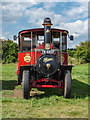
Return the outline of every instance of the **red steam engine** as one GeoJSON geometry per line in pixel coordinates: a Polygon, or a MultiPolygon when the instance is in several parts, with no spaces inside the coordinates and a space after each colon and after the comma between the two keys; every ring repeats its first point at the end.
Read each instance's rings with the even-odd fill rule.
{"type": "MultiPolygon", "coordinates": [[[[68,61],[67,44],[67,37],[68,35],[71,41],[72,39],[73,41],[73,36],[69,36],[69,34],[70,33],[66,30],[51,28],[52,22],[51,24],[51,19],[47,17],[47,18],[44,19],[44,23],[43,24],[44,28],[32,29],[24,30],[19,32],[18,36],[18,43],[19,47],[18,60],[17,69],[18,81],[18,85],[21,85],[22,82],[23,86],[23,98],[28,99],[30,98],[30,92],[32,88],[61,88],[63,96],[66,98],[68,98],[70,97],[71,89],[71,85],[72,81],[71,76],[72,65],[68,65],[68,61]]],[[[15,41],[17,37],[15,36],[14,35],[14,39],[15,41]]]]}

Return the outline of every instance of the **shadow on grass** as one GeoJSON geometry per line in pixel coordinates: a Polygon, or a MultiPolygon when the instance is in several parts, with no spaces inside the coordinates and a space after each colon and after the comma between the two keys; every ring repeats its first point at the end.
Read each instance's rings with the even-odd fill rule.
{"type": "MultiPolygon", "coordinates": [[[[72,82],[72,87],[71,98],[77,98],[75,99],[80,98],[84,98],[88,96],[88,89],[90,86],[90,85],[84,84],[86,83],[81,82],[76,79],[73,79],[72,82]]],[[[45,88],[41,89],[46,93],[38,95],[32,96],[35,97],[38,99],[40,99],[44,97],[49,97],[53,95],[62,96],[61,89],[45,88]]]]}
{"type": "Polygon", "coordinates": [[[2,90],[14,90],[15,88],[16,85],[17,87],[17,81],[15,80],[3,80],[2,83],[2,90]]]}
{"type": "MultiPolygon", "coordinates": [[[[90,85],[84,84],[86,83],[81,82],[76,79],[73,79],[72,82],[72,87],[71,98],[84,98],[88,96],[88,90],[90,87],[90,85]]],[[[35,97],[38,99],[44,98],[45,97],[49,97],[53,95],[62,96],[61,89],[57,89],[53,88],[55,89],[51,88],[44,88],[41,90],[45,92],[43,94],[39,94],[32,96],[35,97]]],[[[17,87],[17,81],[15,80],[6,80],[8,81],[4,80],[2,82],[2,90],[14,90],[15,88],[16,85],[17,87]]]]}
{"type": "Polygon", "coordinates": [[[89,94],[88,93],[90,86],[90,85],[87,84],[79,81],[77,79],[73,79],[72,82],[72,91],[71,98],[84,98],[88,96],[89,94]]]}

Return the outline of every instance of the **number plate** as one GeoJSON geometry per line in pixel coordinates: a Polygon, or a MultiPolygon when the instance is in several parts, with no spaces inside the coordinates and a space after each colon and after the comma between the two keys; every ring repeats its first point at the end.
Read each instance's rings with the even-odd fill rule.
{"type": "Polygon", "coordinates": [[[57,52],[53,50],[41,50],[43,51],[39,51],[43,54],[55,54],[57,52]]]}

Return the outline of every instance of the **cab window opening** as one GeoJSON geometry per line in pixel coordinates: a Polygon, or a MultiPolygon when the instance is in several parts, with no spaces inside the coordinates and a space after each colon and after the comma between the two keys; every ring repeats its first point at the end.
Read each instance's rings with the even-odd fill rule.
{"type": "Polygon", "coordinates": [[[62,36],[60,36],[60,32],[53,32],[52,35],[52,40],[53,38],[52,42],[53,46],[59,49],[62,49],[63,52],[65,52],[67,48],[66,47],[66,39],[67,41],[66,37],[67,35],[63,33],[62,32],[62,36]],[[62,46],[62,48],[59,47],[62,46]],[[62,38],[62,42],[61,40],[62,38]],[[62,45],[61,46],[61,44],[62,44],[62,45]]]}
{"type": "MultiPolygon", "coordinates": [[[[32,49],[37,48],[43,44],[44,42],[44,32],[42,31],[38,31],[40,32],[32,32],[32,40],[31,39],[31,32],[27,33],[22,33],[24,34],[20,35],[20,40],[21,38],[20,43],[21,45],[19,46],[23,48],[19,48],[23,51],[30,51],[31,49],[32,47],[32,49]],[[32,45],[31,42],[31,40],[32,41],[32,45]]],[[[62,36],[60,36],[60,32],[52,31],[51,36],[52,34],[52,37],[51,42],[54,47],[58,49],[62,49],[63,52],[66,52],[67,46],[66,48],[67,42],[67,34],[63,33],[62,32],[62,36]],[[60,38],[61,39],[62,37],[62,44],[61,42],[60,38]],[[62,46],[62,48],[59,47],[62,46]]]]}

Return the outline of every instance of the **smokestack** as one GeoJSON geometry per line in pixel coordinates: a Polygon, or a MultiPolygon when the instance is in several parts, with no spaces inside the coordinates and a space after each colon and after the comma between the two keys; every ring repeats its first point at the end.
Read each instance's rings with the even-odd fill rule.
{"type": "Polygon", "coordinates": [[[44,19],[44,23],[42,24],[44,27],[44,37],[45,49],[50,49],[51,37],[51,24],[52,26],[51,19],[47,17],[44,19]]]}

